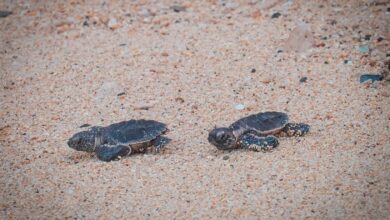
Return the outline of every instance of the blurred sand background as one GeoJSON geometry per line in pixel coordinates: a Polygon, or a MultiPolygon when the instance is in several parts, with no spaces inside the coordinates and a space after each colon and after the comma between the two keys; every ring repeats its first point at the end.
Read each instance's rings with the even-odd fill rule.
{"type": "Polygon", "coordinates": [[[386,219],[390,214],[390,87],[388,79],[378,82],[359,83],[360,75],[366,73],[380,74],[388,71],[390,27],[389,1],[377,0],[323,1],[285,0],[255,1],[171,1],[165,0],[107,1],[20,1],[2,0],[0,10],[13,11],[10,15],[0,18],[0,104],[0,219],[110,219],[114,218],[161,219],[211,218],[280,219],[386,219]],[[158,120],[167,124],[171,131],[166,135],[173,140],[161,154],[132,155],[117,162],[102,163],[92,154],[75,151],[67,147],[66,140],[84,124],[105,125],[123,120],[143,118],[158,120]],[[219,151],[207,142],[208,131],[215,126],[226,126],[243,116],[269,110],[288,112],[291,121],[309,123],[313,129],[307,136],[298,138],[282,138],[277,149],[269,154],[241,150],[227,152],[219,151]]]}

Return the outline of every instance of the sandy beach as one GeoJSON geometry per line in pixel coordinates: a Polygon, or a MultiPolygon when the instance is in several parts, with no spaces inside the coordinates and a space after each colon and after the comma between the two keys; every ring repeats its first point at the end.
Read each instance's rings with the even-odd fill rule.
{"type": "Polygon", "coordinates": [[[154,0],[126,1],[122,0],[20,1],[5,0],[0,2],[0,82],[0,219],[388,219],[390,215],[390,79],[389,75],[390,3],[382,0],[316,1],[293,0],[245,1],[222,0],[182,1],[154,0]],[[87,129],[79,127],[85,124],[104,126],[129,119],[152,119],[168,124],[169,132],[165,135],[173,140],[158,154],[136,154],[109,163],[98,160],[95,154],[75,151],[67,146],[67,141],[74,133],[87,129]],[[264,153],[245,150],[221,151],[207,141],[208,132],[216,126],[227,126],[242,117],[265,111],[286,111],[291,121],[309,123],[312,130],[304,137],[280,138],[280,146],[271,152],[264,153]],[[384,80],[359,83],[361,74],[382,74],[384,80]]]}

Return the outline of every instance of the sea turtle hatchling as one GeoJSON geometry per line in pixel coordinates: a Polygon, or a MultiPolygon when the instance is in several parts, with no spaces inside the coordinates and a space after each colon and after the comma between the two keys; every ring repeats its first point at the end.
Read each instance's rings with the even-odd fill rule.
{"type": "Polygon", "coordinates": [[[309,124],[299,123],[288,123],[288,118],[287,114],[280,112],[262,112],[260,113],[251,115],[243,118],[233,123],[227,128],[214,128],[209,134],[208,141],[219,149],[224,150],[241,148],[248,149],[255,151],[267,151],[276,147],[279,143],[279,142],[276,136],[302,136],[311,130],[309,124]]]}
{"type": "Polygon", "coordinates": [[[162,136],[168,130],[165,124],[152,120],[130,120],[112,124],[106,127],[95,126],[86,131],[84,131],[77,133],[67,141],[69,147],[79,151],[96,152],[97,156],[100,160],[107,161],[115,160],[133,153],[144,153],[148,147],[154,147],[155,151],[157,152],[167,144],[170,139],[162,136]]]}

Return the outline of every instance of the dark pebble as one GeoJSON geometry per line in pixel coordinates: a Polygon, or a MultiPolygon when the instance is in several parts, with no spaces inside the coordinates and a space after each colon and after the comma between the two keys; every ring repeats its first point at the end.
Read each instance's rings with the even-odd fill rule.
{"type": "Polygon", "coordinates": [[[278,52],[276,53],[282,53],[284,51],[280,49],[276,51],[278,52]]]}
{"type": "Polygon", "coordinates": [[[329,62],[327,61],[325,61],[324,64],[329,64],[329,62]]]}
{"type": "Polygon", "coordinates": [[[306,82],[308,78],[306,77],[302,77],[302,79],[301,77],[299,81],[302,83],[306,82]]]}
{"type": "Polygon", "coordinates": [[[256,71],[256,69],[254,67],[252,70],[251,68],[251,73],[255,73],[256,71]]]}
{"type": "Polygon", "coordinates": [[[122,96],[126,94],[125,92],[120,92],[122,93],[117,94],[117,96],[122,96]]]}
{"type": "Polygon", "coordinates": [[[88,27],[89,25],[87,21],[84,21],[83,24],[83,26],[88,27]]]}
{"type": "Polygon", "coordinates": [[[369,80],[374,81],[379,81],[383,80],[383,76],[378,74],[364,74],[360,76],[360,83],[362,83],[369,80]]]}
{"type": "Polygon", "coordinates": [[[170,7],[173,11],[178,13],[184,11],[186,11],[186,8],[182,6],[178,5],[175,5],[170,7]]]}
{"type": "Polygon", "coordinates": [[[84,124],[79,127],[82,128],[83,128],[91,126],[90,124],[84,124]]]}
{"type": "Polygon", "coordinates": [[[10,11],[6,11],[0,10],[0,18],[4,18],[12,14],[12,12],[10,11]]]}
{"type": "Polygon", "coordinates": [[[388,9],[387,7],[387,12],[390,12],[390,6],[388,9]]]}
{"type": "Polygon", "coordinates": [[[369,40],[371,39],[371,35],[367,34],[368,35],[365,35],[364,39],[368,41],[369,40]]]}
{"type": "Polygon", "coordinates": [[[223,158],[223,160],[228,160],[229,158],[228,154],[227,156],[226,154],[223,158]]]}
{"type": "Polygon", "coordinates": [[[281,16],[281,13],[277,12],[273,14],[272,14],[271,18],[277,18],[281,16]]]}
{"type": "Polygon", "coordinates": [[[378,37],[377,40],[379,42],[383,41],[385,39],[382,37],[378,37]]]}

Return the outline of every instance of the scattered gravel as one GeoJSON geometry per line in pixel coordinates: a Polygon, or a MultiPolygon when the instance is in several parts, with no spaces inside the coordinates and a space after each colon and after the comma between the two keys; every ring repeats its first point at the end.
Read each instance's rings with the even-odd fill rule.
{"type": "Polygon", "coordinates": [[[7,17],[12,14],[12,11],[6,11],[0,10],[0,18],[4,18],[7,17]]]}

